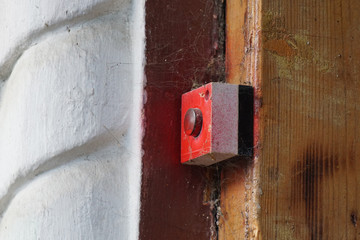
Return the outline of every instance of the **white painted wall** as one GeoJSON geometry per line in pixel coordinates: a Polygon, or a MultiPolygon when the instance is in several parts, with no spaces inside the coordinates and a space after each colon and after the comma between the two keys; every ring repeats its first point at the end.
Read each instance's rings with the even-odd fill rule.
{"type": "Polygon", "coordinates": [[[144,49],[144,0],[12,0],[0,0],[0,99],[0,239],[63,239],[138,239],[141,168],[141,120],[144,49]]]}

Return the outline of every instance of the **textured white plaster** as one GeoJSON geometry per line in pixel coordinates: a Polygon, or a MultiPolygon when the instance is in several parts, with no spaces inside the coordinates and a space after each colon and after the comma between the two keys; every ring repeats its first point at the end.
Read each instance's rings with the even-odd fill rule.
{"type": "Polygon", "coordinates": [[[123,148],[113,147],[80,158],[76,161],[42,175],[37,178],[18,193],[11,203],[0,225],[0,239],[14,240],[29,239],[81,239],[92,240],[99,239],[103,240],[124,239],[130,239],[130,229],[134,229],[129,220],[132,203],[128,197],[131,184],[129,180],[129,172],[125,162],[131,157],[123,148]]]}
{"type": "MultiPolygon", "coordinates": [[[[9,161],[0,161],[0,198],[7,187],[5,183],[12,182],[13,176],[23,175],[31,169],[37,168],[43,162],[75,147],[86,143],[96,136],[113,134],[119,140],[128,128],[129,105],[131,105],[132,96],[131,92],[132,80],[130,64],[131,58],[129,43],[125,41],[127,32],[123,24],[117,24],[120,20],[113,16],[97,19],[72,31],[59,34],[41,43],[25,52],[15,67],[13,73],[4,87],[0,111],[0,153],[4,156],[0,159],[9,159],[9,161]]],[[[111,135],[98,143],[102,145],[112,139],[111,135]]]]}
{"type": "Polygon", "coordinates": [[[144,48],[144,0],[136,0],[132,2],[118,1],[10,1],[0,0],[0,26],[13,27],[22,22],[31,21],[17,30],[6,29],[8,35],[1,33],[5,44],[0,44],[0,77],[11,73],[5,83],[1,83],[0,112],[0,239],[138,239],[141,167],[141,120],[144,48]],[[70,28],[53,28],[47,27],[68,18],[72,23],[70,28]],[[41,13],[34,13],[28,2],[37,3],[41,13]],[[83,15],[89,18],[80,20],[73,17],[83,15]],[[18,6],[19,10],[15,13],[15,5],[20,3],[26,6],[18,6]],[[34,39],[39,42],[35,45],[31,43],[34,39]],[[12,26],[11,19],[16,22],[12,26]],[[44,32],[36,30],[43,28],[44,32]]]}
{"type": "Polygon", "coordinates": [[[0,48],[0,80],[7,78],[11,71],[13,65],[21,54],[25,50],[30,46],[36,44],[40,40],[41,36],[48,33],[57,28],[62,28],[59,30],[70,29],[72,26],[80,21],[85,21],[112,12],[122,11],[130,4],[130,0],[50,0],[0,0],[0,37],[1,41],[0,48]]]}
{"type": "Polygon", "coordinates": [[[132,87],[133,104],[131,107],[130,124],[128,129],[129,133],[126,139],[130,155],[127,162],[129,185],[129,192],[127,196],[129,200],[129,226],[128,230],[129,234],[129,239],[139,239],[140,208],[142,162],[142,141],[144,132],[142,131],[144,128],[142,124],[144,123],[143,114],[143,104],[145,104],[143,96],[146,91],[143,91],[146,81],[144,72],[145,58],[145,0],[133,0],[132,9],[132,27],[130,27],[132,47],[132,82],[132,87]]]}

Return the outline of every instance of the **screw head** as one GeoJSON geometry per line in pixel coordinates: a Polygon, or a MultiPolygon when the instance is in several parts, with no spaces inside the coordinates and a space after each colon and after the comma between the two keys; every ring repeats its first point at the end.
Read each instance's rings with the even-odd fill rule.
{"type": "Polygon", "coordinates": [[[200,109],[196,108],[190,108],[186,113],[184,119],[184,129],[186,134],[190,136],[196,137],[200,134],[202,127],[202,113],[200,109]]]}

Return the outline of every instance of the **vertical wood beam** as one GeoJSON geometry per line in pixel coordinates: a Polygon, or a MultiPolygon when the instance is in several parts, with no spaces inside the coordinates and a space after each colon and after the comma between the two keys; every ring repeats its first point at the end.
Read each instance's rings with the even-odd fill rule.
{"type": "MultiPolygon", "coordinates": [[[[360,78],[359,74],[360,60],[360,2],[355,0],[330,0],[320,1],[298,0],[292,1],[282,0],[276,1],[264,0],[243,2],[234,0],[240,6],[245,6],[247,10],[240,39],[245,39],[245,43],[239,43],[240,53],[233,52],[239,57],[228,55],[227,59],[233,59],[234,64],[227,63],[228,81],[236,83],[251,82],[255,89],[255,120],[255,151],[254,158],[247,168],[223,170],[222,197],[222,205],[223,221],[220,226],[220,239],[356,239],[360,233],[357,221],[360,207],[359,197],[360,151],[360,129],[357,124],[360,114],[360,78]],[[239,62],[245,66],[241,68],[245,74],[238,73],[239,69],[229,69],[237,66],[239,62]],[[258,30],[256,22],[260,23],[258,30]]],[[[243,8],[228,8],[227,28],[235,23],[229,17],[232,11],[243,13],[243,8]]],[[[238,40],[226,39],[231,43],[238,40]]],[[[237,35],[229,33],[228,38],[237,35]]],[[[228,46],[227,52],[235,46],[228,46]]]]}
{"type": "Polygon", "coordinates": [[[221,206],[219,226],[219,239],[224,240],[257,238],[259,230],[257,218],[258,212],[258,184],[259,166],[258,161],[260,132],[259,121],[259,110],[261,103],[260,79],[261,71],[261,2],[252,0],[227,0],[226,5],[226,82],[234,84],[239,84],[252,85],[254,88],[254,144],[254,158],[237,160],[223,164],[221,183],[221,206]]]}
{"type": "Polygon", "coordinates": [[[213,174],[209,169],[192,166],[180,165],[181,95],[192,88],[205,83],[222,79],[223,67],[219,67],[223,62],[222,50],[219,26],[222,20],[218,8],[217,2],[213,0],[198,1],[188,0],[173,0],[169,1],[155,0],[147,0],[145,8],[146,12],[146,57],[145,72],[146,84],[144,100],[144,125],[142,175],[141,204],[139,239],[144,240],[154,239],[159,240],[169,240],[216,239],[216,230],[212,214],[216,190],[213,186],[213,174]]]}

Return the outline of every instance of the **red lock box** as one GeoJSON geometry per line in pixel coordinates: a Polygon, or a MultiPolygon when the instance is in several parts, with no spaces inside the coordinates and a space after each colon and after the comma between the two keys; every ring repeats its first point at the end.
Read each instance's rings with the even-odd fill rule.
{"type": "Polygon", "coordinates": [[[249,155],[249,149],[252,144],[252,108],[252,87],[235,85],[223,83],[210,83],[182,95],[181,136],[181,163],[193,165],[208,166],[239,155],[249,155]],[[245,124],[245,131],[240,132],[239,124],[245,124]],[[240,101],[247,106],[241,108],[240,101]]]}

